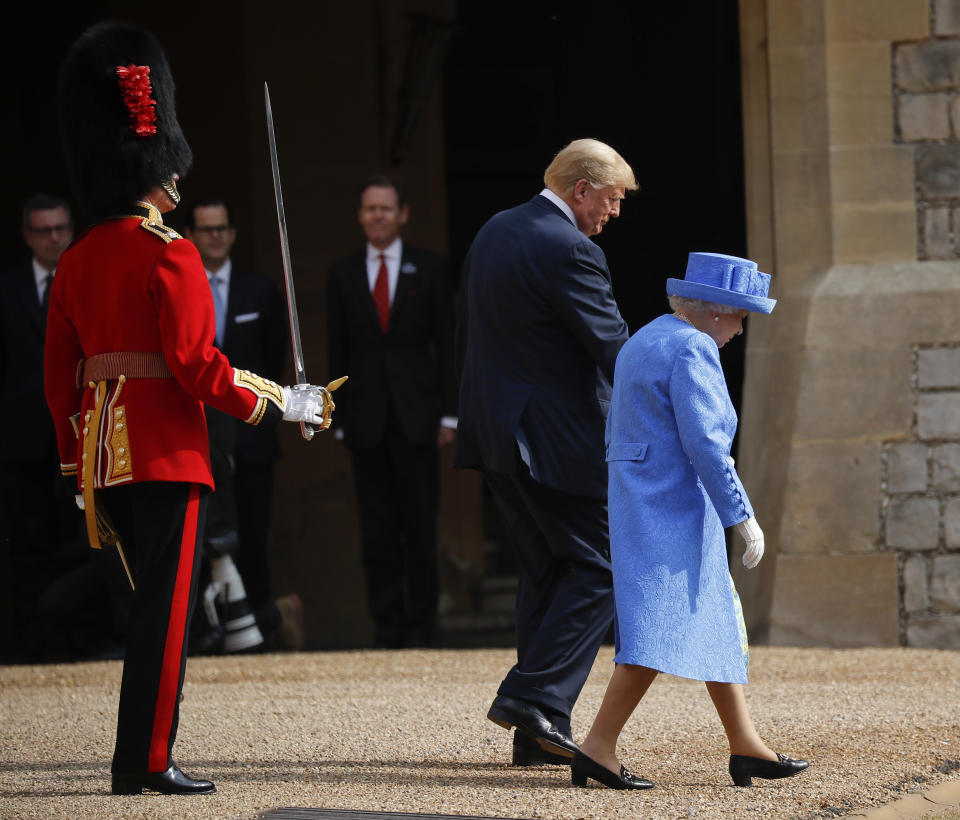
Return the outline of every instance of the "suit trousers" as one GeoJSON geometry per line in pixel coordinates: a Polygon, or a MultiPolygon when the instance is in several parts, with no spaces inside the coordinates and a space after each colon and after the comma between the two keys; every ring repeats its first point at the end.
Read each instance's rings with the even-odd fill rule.
{"type": "Polygon", "coordinates": [[[235,557],[238,569],[244,581],[248,600],[252,608],[256,610],[271,603],[272,595],[269,561],[269,527],[275,471],[273,463],[251,464],[238,460],[236,466],[233,482],[237,507],[237,519],[239,539],[239,549],[235,557]]]}
{"type": "Polygon", "coordinates": [[[506,537],[515,551],[520,565],[516,611],[517,661],[499,687],[498,693],[532,702],[552,716],[558,728],[569,732],[569,717],[612,622],[614,612],[607,509],[606,501],[564,492],[535,481],[517,453],[514,476],[484,470],[484,475],[496,504],[506,537]]]}
{"type": "Polygon", "coordinates": [[[115,773],[163,772],[169,767],[179,719],[179,704],[187,657],[185,643],[196,595],[196,573],[199,564],[206,503],[201,486],[182,482],[142,482],[97,490],[97,503],[106,510],[118,531],[136,586],[130,608],[118,712],[117,733],[112,769],[115,773]]]}
{"type": "Polygon", "coordinates": [[[76,554],[82,514],[77,508],[68,483],[61,478],[58,456],[54,455],[45,461],[0,463],[0,491],[3,501],[0,517],[0,536],[3,546],[10,612],[3,637],[3,662],[28,663],[57,658],[55,654],[48,656],[54,645],[40,616],[43,594],[57,578],[67,553],[76,554]]]}
{"type": "Polygon", "coordinates": [[[395,415],[391,410],[384,435],[375,447],[351,451],[362,545],[362,553],[370,613],[375,625],[375,639],[378,645],[386,647],[422,645],[429,641],[435,624],[438,591],[437,572],[437,517],[439,498],[439,455],[435,444],[423,445],[408,441],[395,415]]]}

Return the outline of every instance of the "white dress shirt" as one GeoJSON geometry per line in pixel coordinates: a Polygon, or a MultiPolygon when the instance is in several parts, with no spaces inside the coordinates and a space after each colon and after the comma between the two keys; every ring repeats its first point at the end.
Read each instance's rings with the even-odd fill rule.
{"type": "Polygon", "coordinates": [[[50,272],[38,262],[36,258],[32,258],[32,266],[35,279],[38,297],[38,300],[42,305],[44,293],[46,286],[46,281],[48,276],[52,277],[55,273],[56,267],[50,272]]]}

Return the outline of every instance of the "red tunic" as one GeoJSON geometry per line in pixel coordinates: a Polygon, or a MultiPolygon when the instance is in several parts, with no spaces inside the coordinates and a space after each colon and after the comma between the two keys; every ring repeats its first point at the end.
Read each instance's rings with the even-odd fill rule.
{"type": "Polygon", "coordinates": [[[133,481],[184,481],[213,487],[203,403],[257,425],[266,417],[278,418],[285,403],[281,387],[246,371],[236,370],[215,346],[214,308],[206,274],[196,247],[164,225],[157,209],[137,207],[137,214],[103,221],[82,235],[61,257],[51,289],[45,345],[45,393],[56,426],[62,470],[66,476],[77,472],[83,440],[70,418],[80,413],[79,427],[94,407],[94,389],[77,385],[80,361],[93,355],[118,351],[160,352],[174,378],[134,378],[108,381],[97,445],[93,486],[100,488],[133,481]]]}

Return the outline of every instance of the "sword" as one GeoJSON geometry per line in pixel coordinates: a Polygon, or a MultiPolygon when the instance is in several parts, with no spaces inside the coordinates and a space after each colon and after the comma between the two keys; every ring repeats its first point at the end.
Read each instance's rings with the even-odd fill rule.
{"type": "Polygon", "coordinates": [[[106,512],[102,510],[96,510],[96,525],[100,542],[103,544],[113,544],[116,548],[132,590],[135,590],[135,583],[118,533],[106,512]]]}
{"type": "MultiPolygon", "coordinates": [[[[268,86],[265,81],[264,86],[266,115],[271,163],[278,220],[290,330],[296,378],[296,384],[293,389],[309,389],[305,372],[297,308],[292,271],[290,248],[282,196],[272,110],[268,86]]],[[[307,441],[312,440],[317,428],[300,421],[301,434],[307,441]]]]}

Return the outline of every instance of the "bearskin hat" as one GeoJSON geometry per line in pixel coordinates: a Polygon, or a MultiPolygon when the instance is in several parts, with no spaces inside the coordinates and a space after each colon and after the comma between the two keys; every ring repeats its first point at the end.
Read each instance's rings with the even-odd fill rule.
{"type": "Polygon", "coordinates": [[[106,21],[89,28],[71,47],[59,73],[57,96],[58,118],[66,164],[78,203],[87,216],[95,220],[123,212],[158,185],[171,180],[174,174],[185,175],[192,162],[192,152],[176,118],[174,81],[165,55],[155,36],[144,28],[128,22],[106,21]]]}

